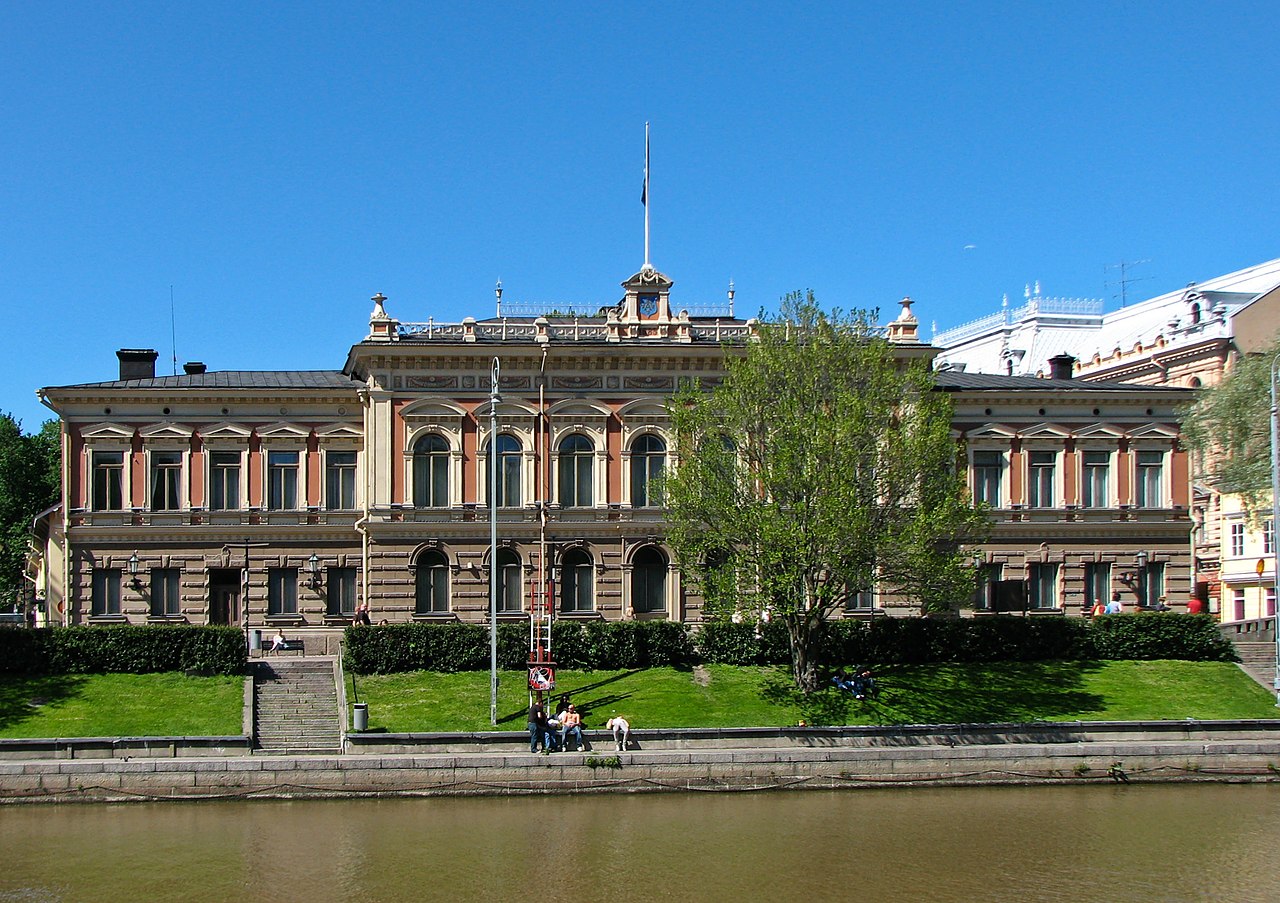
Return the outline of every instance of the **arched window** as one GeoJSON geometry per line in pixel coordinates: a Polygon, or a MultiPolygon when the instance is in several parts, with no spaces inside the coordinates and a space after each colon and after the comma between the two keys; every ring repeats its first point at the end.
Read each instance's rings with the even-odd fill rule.
{"type": "Polygon", "coordinates": [[[593,590],[593,563],[588,551],[579,548],[570,550],[562,557],[560,591],[561,611],[566,613],[577,612],[589,612],[594,609],[593,590]]]}
{"type": "Polygon", "coordinates": [[[638,551],[633,560],[631,575],[631,606],[637,614],[666,611],[666,584],[668,567],[666,557],[659,548],[648,546],[638,551]]]}
{"type": "Polygon", "coordinates": [[[594,504],[593,481],[594,448],[588,437],[576,433],[563,439],[559,445],[559,502],[564,507],[590,507],[594,504]]]}
{"type": "Polygon", "coordinates": [[[428,550],[419,555],[416,572],[415,614],[430,614],[447,612],[449,608],[448,596],[449,586],[449,567],[444,555],[434,550],[428,550]]]}
{"type": "Polygon", "coordinates": [[[450,451],[447,441],[439,435],[427,434],[416,440],[413,449],[413,502],[415,507],[447,507],[449,503],[449,475],[450,451]]]}
{"type": "MultiPolygon", "coordinates": [[[[490,469],[491,465],[487,461],[485,478],[491,500],[496,499],[497,507],[520,507],[522,503],[521,478],[522,470],[522,450],[519,440],[513,436],[504,434],[497,437],[498,471],[498,487],[495,495],[490,469]]],[[[489,444],[489,449],[492,454],[493,443],[489,444]]]]}
{"type": "Polygon", "coordinates": [[[523,610],[522,599],[522,568],[519,556],[513,550],[504,548],[498,551],[498,611],[503,612],[519,612],[523,610]]]}
{"type": "Polygon", "coordinates": [[[661,500],[657,495],[656,481],[661,477],[665,465],[666,446],[662,439],[652,434],[648,434],[637,438],[631,447],[631,500],[633,507],[648,507],[660,504],[661,500]]]}

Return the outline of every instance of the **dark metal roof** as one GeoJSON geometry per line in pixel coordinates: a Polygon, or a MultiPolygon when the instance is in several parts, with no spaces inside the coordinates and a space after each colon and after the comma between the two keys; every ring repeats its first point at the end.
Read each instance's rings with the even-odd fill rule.
{"type": "Polygon", "coordinates": [[[284,370],[280,371],[214,371],[197,374],[187,374],[140,379],[118,380],[53,387],[63,389],[342,389],[356,389],[362,384],[340,371],[302,371],[284,370]]]}
{"type": "Polygon", "coordinates": [[[981,390],[1096,391],[1113,391],[1190,394],[1193,390],[1176,387],[1143,385],[1110,380],[1059,379],[966,372],[951,370],[941,370],[934,373],[935,386],[946,391],[981,390]]]}

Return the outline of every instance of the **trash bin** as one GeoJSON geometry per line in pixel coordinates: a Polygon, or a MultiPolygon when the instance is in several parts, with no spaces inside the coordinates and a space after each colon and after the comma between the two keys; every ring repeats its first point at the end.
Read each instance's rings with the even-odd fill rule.
{"type": "Polygon", "coordinates": [[[353,730],[357,732],[365,732],[368,728],[368,704],[358,702],[353,704],[353,730]]]}
{"type": "Polygon", "coordinates": [[[249,647],[251,652],[256,652],[261,651],[262,645],[262,631],[257,629],[250,631],[249,640],[250,644],[249,647]]]}

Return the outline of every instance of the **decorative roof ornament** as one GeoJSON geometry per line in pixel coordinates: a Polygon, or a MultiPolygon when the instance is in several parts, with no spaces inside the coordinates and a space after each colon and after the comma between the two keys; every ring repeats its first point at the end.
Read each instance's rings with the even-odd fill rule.
{"type": "Polygon", "coordinates": [[[384,320],[389,319],[384,307],[384,302],[388,299],[380,291],[370,298],[376,304],[371,315],[371,320],[384,320]]]}

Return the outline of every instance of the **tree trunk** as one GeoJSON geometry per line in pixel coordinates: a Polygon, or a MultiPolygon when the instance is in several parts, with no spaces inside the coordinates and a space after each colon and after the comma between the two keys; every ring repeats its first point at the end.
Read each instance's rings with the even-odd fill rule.
{"type": "Polygon", "coordinates": [[[819,690],[819,664],[817,657],[816,641],[819,634],[812,620],[802,611],[786,618],[792,662],[793,678],[798,689],[806,694],[819,690]]]}

